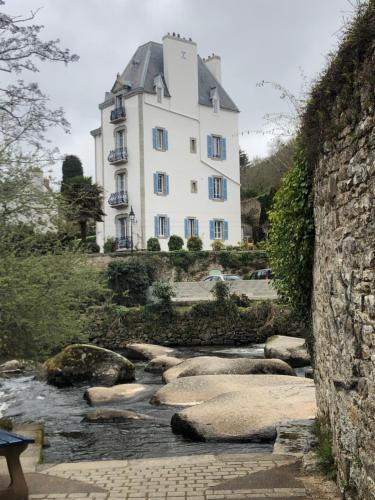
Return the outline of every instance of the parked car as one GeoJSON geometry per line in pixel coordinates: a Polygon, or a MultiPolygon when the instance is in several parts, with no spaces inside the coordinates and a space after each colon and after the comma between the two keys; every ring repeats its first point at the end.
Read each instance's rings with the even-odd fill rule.
{"type": "Polygon", "coordinates": [[[208,282],[221,281],[234,281],[241,280],[241,278],[239,276],[230,274],[225,274],[221,275],[215,275],[209,276],[203,279],[202,281],[208,282]]]}
{"type": "Polygon", "coordinates": [[[268,269],[262,269],[255,271],[250,275],[250,279],[252,280],[257,279],[255,280],[266,279],[271,279],[273,278],[272,269],[270,268],[266,268],[268,269]]]}

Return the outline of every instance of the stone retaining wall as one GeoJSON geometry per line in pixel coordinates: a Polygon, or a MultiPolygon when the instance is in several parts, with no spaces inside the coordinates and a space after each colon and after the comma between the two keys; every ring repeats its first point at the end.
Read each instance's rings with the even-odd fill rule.
{"type": "Polygon", "coordinates": [[[329,422],[333,435],[333,444],[338,466],[338,482],[346,499],[375,499],[375,278],[375,121],[373,104],[369,105],[369,89],[374,96],[373,84],[367,80],[373,73],[375,50],[372,50],[361,71],[355,77],[361,105],[361,118],[357,121],[349,119],[353,116],[350,102],[343,108],[340,94],[332,106],[332,124],[339,129],[337,140],[326,141],[315,172],[314,191],[315,198],[314,207],[316,239],[314,274],[313,320],[316,352],[315,367],[319,410],[322,420],[329,422]]]}

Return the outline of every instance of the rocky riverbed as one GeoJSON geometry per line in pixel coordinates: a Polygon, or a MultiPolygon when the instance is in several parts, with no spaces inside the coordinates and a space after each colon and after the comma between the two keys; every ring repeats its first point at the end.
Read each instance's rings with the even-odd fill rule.
{"type": "MultiPolygon", "coordinates": [[[[160,353],[150,353],[140,353],[139,360],[133,360],[135,368],[135,384],[124,384],[130,387],[137,383],[140,387],[133,387],[128,397],[90,407],[83,397],[90,384],[84,383],[69,387],[59,388],[30,376],[19,376],[14,378],[0,379],[0,408],[3,414],[11,417],[18,422],[40,422],[44,423],[47,446],[44,451],[44,462],[52,462],[134,458],[215,453],[223,452],[228,453],[271,451],[273,446],[272,442],[263,443],[241,442],[224,443],[219,441],[199,442],[186,436],[172,433],[171,420],[174,415],[187,407],[181,404],[167,405],[158,405],[150,404],[150,399],[163,387],[162,370],[150,371],[145,370],[151,359],[155,360],[160,353]]],[[[179,348],[177,352],[169,352],[168,355],[186,359],[201,356],[214,356],[220,358],[235,358],[262,359],[264,355],[264,345],[244,347],[216,347],[193,349],[179,348]]],[[[217,366],[226,373],[230,364],[216,362],[217,366]]],[[[252,373],[253,367],[248,371],[247,365],[244,373],[252,373]]],[[[165,369],[165,359],[160,363],[165,369]]],[[[241,369],[247,364],[241,361],[241,369]]],[[[176,379],[183,381],[185,377],[176,379]]]]}

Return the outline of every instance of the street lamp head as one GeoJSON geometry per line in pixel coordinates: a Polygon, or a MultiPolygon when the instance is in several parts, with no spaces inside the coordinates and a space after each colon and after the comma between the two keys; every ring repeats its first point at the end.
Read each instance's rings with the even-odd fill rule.
{"type": "Polygon", "coordinates": [[[131,209],[129,215],[130,220],[133,222],[135,221],[135,214],[131,205],[131,209]]]}

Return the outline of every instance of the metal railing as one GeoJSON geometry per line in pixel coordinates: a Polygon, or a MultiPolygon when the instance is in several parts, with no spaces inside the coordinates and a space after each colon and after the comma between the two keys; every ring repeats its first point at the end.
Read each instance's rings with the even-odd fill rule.
{"type": "Polygon", "coordinates": [[[110,121],[113,122],[114,122],[126,119],[126,114],[125,109],[122,105],[121,107],[118,107],[112,110],[110,116],[110,121]]]}
{"type": "Polygon", "coordinates": [[[111,193],[108,199],[108,201],[109,205],[114,206],[124,205],[128,205],[128,192],[126,191],[119,191],[117,192],[111,193]]]}
{"type": "Polygon", "coordinates": [[[128,155],[127,148],[125,147],[121,147],[110,151],[109,155],[108,156],[108,160],[110,163],[125,162],[128,160],[128,155]]]}

